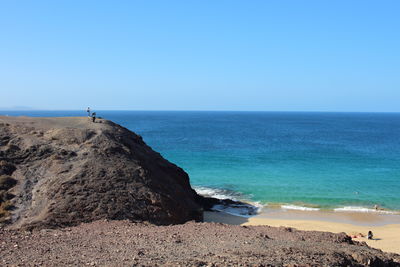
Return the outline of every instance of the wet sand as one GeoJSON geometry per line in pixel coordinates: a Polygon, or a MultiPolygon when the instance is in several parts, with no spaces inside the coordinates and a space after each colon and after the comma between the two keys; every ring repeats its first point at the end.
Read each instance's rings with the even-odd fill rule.
{"type": "Polygon", "coordinates": [[[360,233],[366,237],[362,237],[352,238],[356,241],[366,242],[371,247],[380,249],[386,252],[400,253],[400,215],[394,215],[369,214],[357,213],[342,213],[291,211],[285,211],[271,210],[266,211],[259,215],[248,218],[236,216],[221,212],[205,212],[204,219],[207,222],[217,222],[236,225],[261,225],[293,227],[299,230],[314,231],[326,231],[336,233],[344,232],[351,236],[360,236],[360,233]],[[374,235],[374,240],[368,240],[365,235],[371,230],[374,235]]]}

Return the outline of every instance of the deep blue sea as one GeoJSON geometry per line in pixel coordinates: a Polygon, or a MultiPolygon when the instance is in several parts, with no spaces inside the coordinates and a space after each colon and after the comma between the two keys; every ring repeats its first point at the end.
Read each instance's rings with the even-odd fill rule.
{"type": "MultiPolygon", "coordinates": [[[[170,161],[177,164],[189,173],[192,185],[200,192],[248,200],[262,204],[297,209],[328,209],[370,211],[375,204],[387,210],[400,210],[400,113],[328,113],[286,112],[180,112],[138,111],[97,111],[97,115],[112,120],[141,135],[148,144],[170,161]]],[[[85,111],[1,111],[0,114],[40,116],[86,116],[85,111]]]]}

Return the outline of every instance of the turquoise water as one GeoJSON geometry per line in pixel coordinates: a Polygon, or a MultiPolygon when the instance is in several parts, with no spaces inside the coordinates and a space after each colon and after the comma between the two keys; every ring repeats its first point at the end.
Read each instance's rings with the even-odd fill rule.
{"type": "MultiPolygon", "coordinates": [[[[192,185],[202,190],[271,205],[278,203],[301,207],[311,207],[325,209],[333,209],[337,208],[354,209],[370,208],[377,205],[390,210],[400,210],[400,113],[307,113],[285,112],[165,112],[99,111],[98,115],[114,121],[142,135],[146,142],[166,158],[180,166],[189,173],[192,185]]],[[[8,111],[0,113],[13,115],[50,116],[68,116],[85,115],[84,111],[36,111],[12,112],[8,111]]]]}

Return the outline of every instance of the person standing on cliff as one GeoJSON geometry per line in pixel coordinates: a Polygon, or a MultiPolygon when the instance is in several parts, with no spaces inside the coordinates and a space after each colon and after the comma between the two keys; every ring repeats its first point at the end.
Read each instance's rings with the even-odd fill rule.
{"type": "Polygon", "coordinates": [[[92,115],[92,122],[94,123],[96,119],[96,112],[93,112],[92,115]]]}
{"type": "Polygon", "coordinates": [[[87,108],[88,117],[90,117],[91,116],[90,111],[91,113],[90,107],[87,108]]]}

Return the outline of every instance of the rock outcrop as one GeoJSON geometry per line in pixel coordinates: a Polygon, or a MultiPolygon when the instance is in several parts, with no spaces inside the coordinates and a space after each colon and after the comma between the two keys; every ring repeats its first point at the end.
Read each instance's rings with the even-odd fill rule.
{"type": "Polygon", "coordinates": [[[110,121],[103,120],[93,123],[87,118],[42,118],[20,117],[0,117],[0,223],[7,224],[13,228],[51,227],[70,226],[102,219],[127,219],[131,221],[144,221],[159,225],[182,223],[191,220],[202,220],[202,210],[199,197],[190,185],[188,175],[180,168],[164,159],[161,155],[146,145],[140,136],[110,121]]]}

